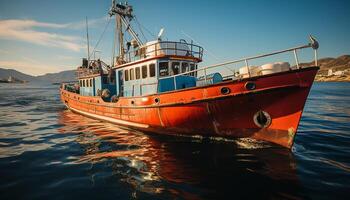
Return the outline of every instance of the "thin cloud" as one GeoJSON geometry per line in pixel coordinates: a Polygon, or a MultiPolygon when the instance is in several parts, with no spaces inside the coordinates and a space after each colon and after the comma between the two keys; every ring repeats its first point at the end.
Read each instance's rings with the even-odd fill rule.
{"type": "Polygon", "coordinates": [[[62,48],[74,51],[79,52],[84,46],[80,44],[82,40],[80,37],[70,36],[42,31],[35,30],[34,27],[47,28],[54,28],[59,29],[72,27],[74,23],[67,24],[45,23],[32,20],[0,20],[0,39],[17,40],[45,46],[62,48]]]}
{"type": "MultiPolygon", "coordinates": [[[[105,23],[107,23],[110,17],[108,16],[104,16],[104,17],[93,19],[88,19],[88,24],[89,28],[98,28],[98,27],[102,28],[105,23]]],[[[85,20],[81,20],[81,21],[69,23],[63,24],[59,24],[64,26],[61,28],[78,29],[83,29],[84,32],[86,27],[86,22],[85,20]]]]}

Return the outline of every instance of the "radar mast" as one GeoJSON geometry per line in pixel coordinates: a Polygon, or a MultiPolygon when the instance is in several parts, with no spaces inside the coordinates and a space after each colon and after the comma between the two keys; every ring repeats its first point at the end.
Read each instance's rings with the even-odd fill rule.
{"type": "MultiPolygon", "coordinates": [[[[125,54],[124,41],[123,24],[125,28],[136,42],[137,46],[141,47],[143,43],[138,36],[138,35],[133,29],[130,23],[131,21],[134,17],[133,13],[132,15],[133,10],[132,6],[131,6],[126,3],[124,5],[121,3],[117,3],[116,0],[112,0],[112,5],[110,9],[109,14],[111,16],[116,16],[116,31],[118,35],[118,44],[119,54],[117,57],[117,64],[121,64],[125,63],[125,54]]],[[[114,54],[113,56],[113,65],[114,63],[114,54]]]]}

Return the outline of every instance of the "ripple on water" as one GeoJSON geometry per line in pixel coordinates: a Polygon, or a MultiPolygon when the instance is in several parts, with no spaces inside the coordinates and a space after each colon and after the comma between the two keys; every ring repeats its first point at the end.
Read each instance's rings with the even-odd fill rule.
{"type": "Polygon", "coordinates": [[[292,152],[276,146],[252,140],[230,140],[219,138],[207,138],[165,137],[145,134],[83,117],[65,110],[59,99],[57,87],[34,87],[30,86],[10,88],[0,88],[0,191],[2,199],[20,198],[39,199],[55,198],[60,199],[84,198],[89,199],[136,199],[220,199],[236,198],[283,199],[332,198],[343,199],[347,196],[350,183],[349,161],[350,145],[350,124],[348,123],[350,114],[350,89],[349,84],[315,84],[306,105],[292,152]]]}

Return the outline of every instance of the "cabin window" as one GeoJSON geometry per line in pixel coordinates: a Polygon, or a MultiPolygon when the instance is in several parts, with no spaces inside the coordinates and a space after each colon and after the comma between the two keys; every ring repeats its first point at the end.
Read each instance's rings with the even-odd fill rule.
{"type": "Polygon", "coordinates": [[[83,81],[83,87],[85,87],[85,78],[83,81]]]}
{"type": "Polygon", "coordinates": [[[169,74],[169,69],[168,62],[160,62],[159,65],[159,75],[162,76],[168,76],[169,74]]]}
{"type": "MultiPolygon", "coordinates": [[[[196,70],[195,69],[195,64],[191,63],[190,66],[190,71],[196,70]]],[[[196,76],[194,75],[197,73],[193,72],[189,74],[192,76],[196,76]]]]}
{"type": "Polygon", "coordinates": [[[149,67],[149,72],[150,70],[149,74],[150,72],[150,77],[154,77],[155,75],[155,64],[150,64],[149,67]]]}
{"type": "Polygon", "coordinates": [[[124,73],[125,81],[128,81],[129,79],[129,75],[128,70],[124,70],[124,73]]]}
{"type": "Polygon", "coordinates": [[[140,67],[136,67],[135,70],[135,75],[136,79],[140,79],[141,73],[140,75],[141,71],[140,73],[140,67]]]}
{"type": "Polygon", "coordinates": [[[79,82],[79,86],[82,87],[82,83],[80,79],[79,82]]]}
{"type": "Polygon", "coordinates": [[[188,66],[189,66],[187,62],[182,62],[181,65],[181,73],[186,73],[184,72],[188,71],[188,66]]]}
{"type": "Polygon", "coordinates": [[[142,67],[142,76],[143,80],[145,78],[147,78],[147,66],[145,65],[143,66],[142,67]]]}
{"type": "Polygon", "coordinates": [[[134,80],[134,68],[131,68],[129,72],[130,76],[130,80],[134,80]]]}
{"type": "Polygon", "coordinates": [[[180,62],[172,62],[171,65],[171,75],[174,75],[179,74],[180,66],[180,62]]]}
{"type": "Polygon", "coordinates": [[[90,79],[90,87],[92,87],[92,79],[90,79]]]}

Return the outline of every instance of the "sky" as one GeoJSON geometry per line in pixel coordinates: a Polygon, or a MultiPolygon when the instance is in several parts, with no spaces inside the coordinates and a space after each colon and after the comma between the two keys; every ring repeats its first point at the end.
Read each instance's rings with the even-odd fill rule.
{"type": "MultiPolygon", "coordinates": [[[[205,51],[203,66],[288,48],[309,43],[308,37],[311,33],[320,42],[319,57],[336,57],[350,53],[350,1],[344,0],[222,0],[215,1],[198,0],[129,0],[128,3],[133,6],[138,23],[132,23],[142,40],[155,40],[160,29],[165,28],[163,40],[179,41],[179,39],[191,40],[204,47],[205,51]],[[140,26],[143,34],[139,30],[140,26]]],[[[11,0],[0,0],[0,67],[17,70],[32,75],[39,75],[73,69],[81,64],[81,58],[87,57],[87,48],[85,18],[88,16],[90,40],[90,48],[98,50],[96,56],[102,58],[106,63],[110,63],[112,55],[114,20],[111,20],[98,46],[95,47],[109,19],[108,12],[111,2],[110,0],[11,0]]],[[[310,61],[312,57],[312,51],[309,55],[300,55],[301,60],[310,61]]]]}

